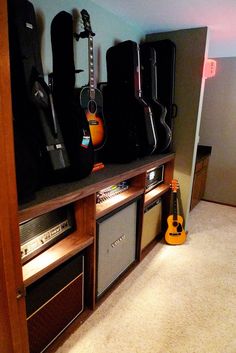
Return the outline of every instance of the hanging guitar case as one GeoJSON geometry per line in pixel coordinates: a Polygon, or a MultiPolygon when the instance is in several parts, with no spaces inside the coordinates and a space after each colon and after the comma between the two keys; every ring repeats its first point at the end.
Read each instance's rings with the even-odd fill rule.
{"type": "Polygon", "coordinates": [[[176,51],[175,43],[168,39],[164,40],[154,41],[142,43],[142,51],[148,55],[148,48],[154,48],[156,55],[156,65],[155,76],[157,88],[157,95],[159,103],[163,105],[167,110],[166,114],[165,121],[170,128],[172,132],[174,127],[173,120],[177,114],[177,107],[174,103],[175,77],[176,51]]]}
{"type": "Polygon", "coordinates": [[[86,177],[92,170],[94,163],[94,152],[88,123],[84,111],[79,104],[79,99],[75,97],[75,69],[74,62],[73,39],[73,22],[72,15],[64,11],[60,11],[53,19],[51,25],[51,39],[53,58],[53,71],[52,75],[53,83],[53,95],[55,107],[70,161],[70,168],[66,170],[62,176],[64,180],[74,180],[86,177]]]}
{"type": "Polygon", "coordinates": [[[104,96],[104,113],[107,124],[107,140],[105,148],[105,158],[112,162],[128,162],[137,158],[152,154],[156,150],[157,142],[157,137],[151,111],[149,107],[143,99],[141,94],[140,79],[139,50],[137,43],[129,40],[120,43],[108,49],[106,57],[107,63],[107,75],[108,83],[103,92],[104,96]]]}
{"type": "Polygon", "coordinates": [[[156,52],[154,48],[147,45],[149,43],[140,43],[140,55],[141,77],[141,82],[142,94],[144,99],[151,108],[156,129],[158,136],[158,145],[156,153],[163,153],[169,149],[172,139],[172,132],[170,126],[166,122],[167,109],[159,101],[157,95],[157,63],[156,52]]]}
{"type": "Polygon", "coordinates": [[[34,192],[55,175],[57,171],[67,167],[68,163],[67,155],[57,120],[53,118],[52,113],[48,87],[44,81],[36,19],[33,5],[29,1],[23,0],[11,0],[9,3],[9,35],[11,76],[13,119],[15,146],[16,172],[19,202],[23,202],[34,197],[34,192]]]}

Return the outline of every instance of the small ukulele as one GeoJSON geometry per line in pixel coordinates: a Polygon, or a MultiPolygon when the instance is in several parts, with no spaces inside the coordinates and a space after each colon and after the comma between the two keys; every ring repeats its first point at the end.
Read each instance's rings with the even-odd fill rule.
{"type": "Polygon", "coordinates": [[[174,245],[178,245],[184,243],[186,239],[186,233],[183,227],[183,217],[177,214],[177,202],[178,204],[177,198],[177,194],[179,187],[178,181],[176,179],[172,180],[171,186],[173,197],[173,214],[169,215],[167,219],[168,227],[168,228],[165,234],[165,241],[169,244],[174,245]]]}
{"type": "Polygon", "coordinates": [[[81,12],[84,28],[84,32],[79,35],[83,38],[88,38],[88,53],[89,75],[89,85],[83,88],[82,89],[80,95],[80,102],[81,106],[85,111],[86,117],[89,123],[90,130],[92,141],[95,151],[103,147],[105,140],[105,126],[104,122],[102,109],[103,101],[102,93],[95,87],[94,68],[93,55],[93,36],[96,34],[92,32],[90,21],[90,17],[87,11],[83,9],[81,12]]]}

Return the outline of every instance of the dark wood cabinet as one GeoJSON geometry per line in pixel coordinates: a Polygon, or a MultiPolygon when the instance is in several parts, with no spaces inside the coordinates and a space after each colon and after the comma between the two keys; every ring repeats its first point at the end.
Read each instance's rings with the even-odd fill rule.
{"type": "MultiPolygon", "coordinates": [[[[123,165],[106,165],[104,169],[99,171],[80,181],[66,184],[47,187],[37,192],[36,200],[18,207],[16,183],[11,100],[10,73],[7,13],[7,1],[0,2],[0,30],[1,34],[0,41],[0,136],[0,210],[0,293],[1,298],[0,309],[0,340],[2,353],[29,353],[25,300],[25,293],[28,287],[64,264],[79,253],[83,252],[84,260],[84,285],[85,307],[90,311],[95,309],[96,303],[95,285],[96,281],[96,220],[137,197],[142,199],[140,214],[142,220],[144,207],[156,198],[162,197],[163,212],[164,218],[169,210],[169,185],[173,177],[174,159],[174,154],[158,155],[148,157],[123,165]],[[22,266],[21,260],[19,227],[20,223],[39,216],[68,204],[73,206],[77,226],[75,231],[52,246],[22,266]],[[124,192],[123,197],[112,203],[108,201],[101,205],[96,205],[96,193],[103,188],[125,180],[129,180],[130,186],[128,190],[124,192]],[[148,194],[145,194],[145,183],[147,170],[165,164],[164,183],[160,184],[148,194]]],[[[138,232],[137,264],[142,258],[142,250],[140,246],[142,222],[141,220],[138,232]]]]}
{"type": "Polygon", "coordinates": [[[204,195],[206,184],[208,165],[209,161],[209,157],[208,155],[204,157],[203,157],[199,160],[197,160],[195,168],[195,171],[193,184],[191,202],[191,209],[193,209],[203,197],[204,195]]]}
{"type": "MultiPolygon", "coordinates": [[[[166,214],[169,207],[169,185],[173,177],[174,157],[173,152],[165,155],[158,155],[146,157],[142,159],[134,161],[128,164],[115,164],[105,165],[104,169],[94,173],[82,180],[68,184],[58,185],[53,185],[37,192],[35,200],[27,204],[21,206],[18,212],[19,218],[22,222],[27,219],[36,217],[57,208],[68,204],[73,205],[75,215],[76,229],[70,234],[56,243],[22,266],[23,282],[27,292],[28,287],[33,285],[53,271],[55,271],[77,254],[83,253],[84,259],[84,305],[83,320],[86,319],[86,311],[89,315],[97,306],[96,287],[97,280],[96,276],[97,272],[97,237],[96,220],[104,216],[129,203],[138,197],[141,200],[138,212],[139,218],[136,240],[136,260],[133,266],[137,266],[148,251],[141,248],[142,222],[144,214],[144,207],[153,200],[161,197],[163,201],[163,214],[166,214]],[[96,194],[102,189],[123,181],[128,181],[129,186],[127,190],[101,203],[96,203],[96,194]],[[146,176],[147,170],[164,165],[164,182],[158,185],[148,193],[145,193],[146,176]]],[[[33,335],[35,331],[30,331],[31,342],[34,341],[33,335]]],[[[44,336],[41,341],[44,342],[44,336]]]]}

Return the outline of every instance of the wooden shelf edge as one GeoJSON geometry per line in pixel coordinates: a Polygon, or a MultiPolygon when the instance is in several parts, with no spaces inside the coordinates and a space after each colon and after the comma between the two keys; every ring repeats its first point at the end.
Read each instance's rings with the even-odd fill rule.
{"type": "Polygon", "coordinates": [[[46,250],[42,253],[27,263],[22,267],[23,277],[23,281],[26,288],[28,286],[55,268],[90,245],[94,243],[94,236],[89,236],[79,237],[77,233],[72,233],[51,247],[46,250]]]}
{"type": "Polygon", "coordinates": [[[157,187],[151,190],[145,194],[144,202],[144,206],[146,206],[150,204],[153,201],[164,194],[165,193],[170,189],[170,185],[165,183],[158,185],[157,187]]]}
{"type": "Polygon", "coordinates": [[[144,191],[144,189],[142,189],[134,187],[130,187],[128,190],[123,192],[100,204],[96,204],[96,219],[100,218],[123,205],[141,195],[143,195],[144,191]]]}
{"type": "Polygon", "coordinates": [[[88,196],[108,186],[123,180],[132,178],[147,171],[147,170],[169,162],[174,159],[175,155],[174,153],[169,153],[165,155],[155,155],[142,158],[127,164],[108,164],[101,170],[96,172],[85,178],[75,182],[58,184],[43,188],[37,192],[35,200],[23,205],[19,205],[18,215],[19,223],[20,223],[29,219],[34,218],[50,211],[88,196]]]}

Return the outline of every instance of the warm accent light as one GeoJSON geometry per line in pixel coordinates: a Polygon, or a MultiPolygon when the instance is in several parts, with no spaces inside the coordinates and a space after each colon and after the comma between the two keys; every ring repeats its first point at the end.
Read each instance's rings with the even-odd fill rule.
{"type": "Polygon", "coordinates": [[[211,59],[207,59],[205,62],[204,71],[204,77],[205,79],[210,78],[215,76],[216,72],[216,60],[211,59]]]}

